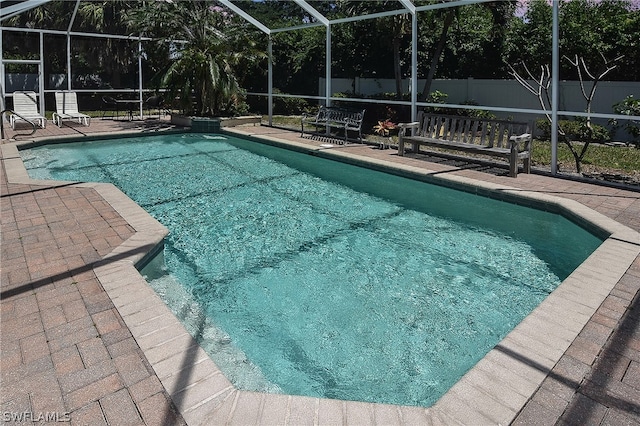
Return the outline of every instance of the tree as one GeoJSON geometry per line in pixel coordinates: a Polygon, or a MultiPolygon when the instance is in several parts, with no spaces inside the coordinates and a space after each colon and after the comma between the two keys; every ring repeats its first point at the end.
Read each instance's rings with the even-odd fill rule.
{"type": "MultiPolygon", "coordinates": [[[[559,3],[559,24],[560,30],[559,49],[565,60],[560,63],[561,79],[578,79],[586,105],[585,111],[589,114],[597,85],[606,75],[608,79],[636,80],[640,57],[638,46],[640,42],[640,14],[629,0],[574,0],[559,3]],[[587,77],[591,82],[587,91],[587,77]]],[[[508,63],[527,63],[530,68],[524,67],[527,77],[537,83],[531,85],[511,67],[511,73],[521,84],[538,97],[541,105],[547,112],[550,108],[548,97],[550,75],[547,64],[551,61],[551,35],[552,7],[544,0],[531,0],[524,16],[515,23],[511,36],[511,43],[507,53],[508,63]],[[540,77],[536,78],[529,70],[540,67],[541,71],[540,77]]],[[[595,132],[589,116],[585,120],[570,130],[567,126],[575,122],[564,122],[558,129],[559,139],[568,146],[574,158],[577,173],[581,172],[581,163],[595,132]],[[572,142],[578,138],[583,140],[584,144],[580,146],[572,142]]]]}
{"type": "Polygon", "coordinates": [[[403,14],[391,17],[390,21],[391,35],[392,33],[391,42],[393,51],[394,65],[394,74],[396,85],[396,98],[400,100],[402,93],[402,88],[401,84],[402,80],[401,57],[401,51],[403,39],[410,33],[411,25],[410,14],[403,14]]]}
{"type": "MultiPolygon", "coordinates": [[[[559,24],[560,32],[559,47],[561,54],[569,56],[578,55],[590,69],[595,69],[601,65],[601,54],[608,58],[625,56],[618,62],[619,66],[606,77],[611,80],[635,81],[639,78],[637,71],[640,67],[640,14],[631,0],[572,0],[559,2],[559,24]]],[[[509,42],[506,48],[506,59],[508,63],[515,64],[523,60],[533,69],[551,63],[552,27],[552,6],[545,0],[531,0],[524,15],[520,18],[515,19],[509,33],[509,42]]],[[[577,69],[568,62],[561,62],[560,72],[563,79],[577,79],[577,69]]]]}
{"type": "MultiPolygon", "coordinates": [[[[136,66],[138,54],[137,42],[114,39],[94,39],[74,37],[74,49],[83,58],[73,68],[90,76],[95,70],[100,70],[108,86],[119,88],[137,84],[135,80],[127,82],[123,77],[130,73],[132,68],[136,66]]],[[[74,25],[75,31],[90,32],[98,32],[108,34],[126,34],[126,26],[123,20],[123,15],[138,3],[134,1],[112,1],[105,0],[93,2],[80,2],[74,25]]]]}
{"type": "MultiPolygon", "coordinates": [[[[402,96],[402,54],[403,40],[410,34],[411,28],[411,15],[406,13],[375,19],[375,29],[377,33],[384,35],[379,39],[381,47],[390,49],[393,54],[393,72],[395,81],[396,97],[399,100],[402,96]]],[[[371,2],[353,1],[344,1],[343,6],[349,15],[362,15],[398,7],[398,2],[395,0],[389,1],[382,1],[375,5],[371,2]]]]}
{"type": "Polygon", "coordinates": [[[168,89],[171,96],[177,96],[184,110],[204,116],[211,116],[221,114],[233,114],[242,102],[242,92],[233,69],[243,60],[256,59],[264,56],[264,52],[255,49],[256,43],[252,37],[254,33],[250,28],[221,7],[198,1],[182,1],[178,2],[148,2],[142,6],[131,11],[126,19],[132,30],[153,38],[160,49],[174,48],[166,67],[162,71],[160,83],[168,89]]]}
{"type": "Polygon", "coordinates": [[[427,100],[431,91],[431,85],[433,80],[445,46],[449,29],[456,15],[456,8],[449,8],[444,13],[444,17],[442,20],[442,26],[439,37],[434,47],[426,80],[421,96],[422,100],[427,100]]]}
{"type": "Polygon", "coordinates": [[[276,33],[273,37],[273,81],[274,86],[286,92],[307,94],[318,86],[318,79],[310,79],[309,76],[323,76],[325,65],[325,33],[324,28],[315,27],[289,32],[276,33]]]}
{"type": "Polygon", "coordinates": [[[517,64],[524,60],[531,69],[537,69],[551,63],[552,33],[552,9],[546,0],[529,0],[525,14],[520,18],[513,19],[508,39],[509,41],[505,49],[506,62],[510,64],[517,64]]]}
{"type": "MultiPolygon", "coordinates": [[[[100,75],[109,74],[111,85],[119,86],[120,77],[134,61],[136,57],[135,49],[131,48],[131,43],[112,39],[99,39],[74,36],[71,55],[73,59],[74,87],[83,87],[88,79],[83,79],[84,74],[100,75]]],[[[121,18],[122,12],[138,2],[122,1],[102,1],[100,2],[81,2],[72,27],[74,31],[89,32],[101,32],[109,34],[124,34],[125,27],[121,18]]],[[[61,30],[66,30],[74,13],[75,2],[58,1],[50,2],[17,15],[8,20],[7,26],[61,30]]],[[[60,49],[61,45],[66,47],[66,43],[61,43],[61,35],[46,35],[44,39],[44,62],[45,74],[54,73],[65,73],[67,66],[66,49],[60,49]]],[[[16,57],[21,56],[21,51],[38,52],[39,38],[20,34],[18,42],[10,42],[9,46],[14,49],[16,57]]],[[[10,39],[16,33],[11,32],[7,34],[10,39]]]]}
{"type": "MultiPolygon", "coordinates": [[[[449,32],[456,21],[460,22],[461,13],[478,13],[478,7],[490,13],[491,19],[491,26],[486,30],[490,36],[487,41],[483,46],[483,54],[487,56],[499,58],[503,49],[502,48],[506,35],[505,29],[516,7],[516,1],[496,1],[484,3],[474,7],[469,7],[465,6],[448,8],[441,11],[437,11],[432,15],[436,17],[435,22],[441,22],[439,29],[439,34],[433,45],[433,49],[431,54],[429,67],[421,96],[421,100],[427,100],[431,90],[431,85],[443,56],[449,37],[449,32]]],[[[494,67],[501,67],[501,61],[494,60],[494,67]]],[[[456,31],[472,30],[472,28],[463,29],[460,25],[456,31]]],[[[485,63],[491,59],[485,57],[481,63],[485,63]]]]}
{"type": "MultiPolygon", "coordinates": [[[[597,73],[591,72],[583,59],[576,54],[573,58],[563,57],[569,64],[574,67],[579,79],[581,91],[586,103],[586,109],[587,117],[581,125],[569,127],[568,123],[558,125],[558,133],[561,139],[568,147],[574,158],[577,173],[581,173],[581,164],[590,144],[594,139],[595,130],[590,117],[592,103],[598,83],[609,73],[617,67],[616,62],[620,61],[622,57],[610,60],[601,54],[602,63],[597,73]],[[586,88],[584,74],[591,79],[590,90],[586,88]],[[581,148],[573,142],[577,138],[581,139],[581,148]]],[[[551,117],[548,112],[551,107],[549,92],[551,81],[551,74],[548,66],[542,66],[540,77],[536,79],[524,62],[522,65],[527,77],[536,82],[532,84],[510,65],[511,73],[518,82],[531,93],[537,97],[542,107],[546,112],[547,121],[551,123],[551,117]]]]}
{"type": "MultiPolygon", "coordinates": [[[[276,32],[271,35],[273,45],[272,58],[274,87],[288,93],[308,94],[318,86],[317,79],[312,79],[308,76],[324,76],[325,59],[325,32],[323,27],[313,27],[294,31],[276,32]]],[[[312,22],[313,18],[309,13],[294,2],[285,2],[277,0],[243,2],[242,7],[246,12],[269,28],[278,28],[296,26],[306,22],[312,22]]],[[[259,66],[253,66],[238,80],[247,88],[251,87],[255,91],[266,91],[266,65],[262,61],[259,66]]],[[[324,10],[325,6],[324,2],[314,1],[313,8],[324,10]]],[[[262,50],[267,51],[266,36],[262,45],[262,50]]]]}

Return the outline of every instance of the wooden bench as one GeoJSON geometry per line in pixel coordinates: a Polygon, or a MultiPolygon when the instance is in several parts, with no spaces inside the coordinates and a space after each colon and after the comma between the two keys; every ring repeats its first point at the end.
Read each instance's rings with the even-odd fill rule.
{"type": "Polygon", "coordinates": [[[327,135],[330,133],[330,128],[344,129],[344,138],[345,144],[348,140],[348,131],[358,132],[358,141],[362,143],[362,133],[361,129],[364,116],[366,110],[356,111],[333,107],[324,107],[323,105],[315,115],[303,114],[301,120],[301,138],[305,133],[305,124],[314,126],[316,131],[310,132],[307,129],[306,133],[313,134],[318,134],[318,128],[324,128],[327,135]]]}
{"type": "Polygon", "coordinates": [[[473,117],[451,116],[420,112],[416,122],[398,124],[399,132],[398,155],[404,156],[405,144],[410,143],[414,152],[419,152],[419,146],[423,145],[506,158],[510,161],[510,177],[517,177],[518,169],[518,161],[522,158],[524,173],[530,173],[531,167],[531,155],[532,127],[531,123],[473,117]],[[411,133],[406,132],[411,129],[411,133]]]}

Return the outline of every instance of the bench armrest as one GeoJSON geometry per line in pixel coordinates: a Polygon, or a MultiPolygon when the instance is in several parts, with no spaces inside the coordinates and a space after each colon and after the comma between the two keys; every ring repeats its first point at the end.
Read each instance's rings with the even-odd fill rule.
{"type": "Polygon", "coordinates": [[[404,136],[406,132],[407,129],[418,129],[420,125],[420,122],[411,122],[409,123],[398,123],[397,126],[399,130],[399,136],[404,136]]]}
{"type": "Polygon", "coordinates": [[[529,141],[532,139],[532,135],[528,133],[523,133],[525,134],[518,135],[514,135],[510,137],[510,141],[511,140],[515,142],[522,142],[529,141]]]}
{"type": "Polygon", "coordinates": [[[523,133],[525,134],[511,136],[510,139],[509,139],[511,143],[516,145],[517,148],[520,143],[524,143],[524,151],[530,151],[531,149],[532,135],[528,133],[523,133]]]}

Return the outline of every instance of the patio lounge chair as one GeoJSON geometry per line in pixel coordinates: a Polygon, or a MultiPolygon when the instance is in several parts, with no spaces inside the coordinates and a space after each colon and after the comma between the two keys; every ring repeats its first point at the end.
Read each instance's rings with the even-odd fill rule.
{"type": "Polygon", "coordinates": [[[55,93],[56,103],[56,111],[53,115],[53,122],[61,128],[63,120],[73,120],[86,126],[90,126],[90,116],[79,112],[78,110],[77,97],[77,93],[70,91],[58,91],[55,93]]]}
{"type": "Polygon", "coordinates": [[[36,93],[32,91],[23,92],[21,91],[17,91],[13,93],[13,110],[16,114],[11,114],[9,118],[11,127],[15,130],[16,126],[16,123],[20,121],[27,122],[34,124],[39,124],[41,128],[46,128],[46,118],[40,114],[38,110],[37,97],[36,93]]]}

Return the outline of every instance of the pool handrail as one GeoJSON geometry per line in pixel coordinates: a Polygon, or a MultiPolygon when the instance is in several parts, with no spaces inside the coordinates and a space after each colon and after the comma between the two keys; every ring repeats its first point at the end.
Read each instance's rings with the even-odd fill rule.
{"type": "Polygon", "coordinates": [[[10,113],[16,115],[24,121],[32,125],[32,131],[28,134],[18,133],[14,136],[31,136],[36,132],[37,128],[34,122],[24,117],[18,113],[13,110],[9,109],[5,109],[0,112],[0,139],[5,139],[4,128],[4,117],[5,113],[10,113]]]}

